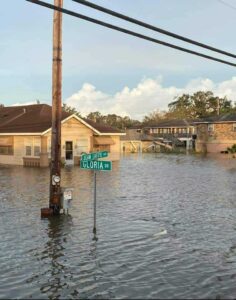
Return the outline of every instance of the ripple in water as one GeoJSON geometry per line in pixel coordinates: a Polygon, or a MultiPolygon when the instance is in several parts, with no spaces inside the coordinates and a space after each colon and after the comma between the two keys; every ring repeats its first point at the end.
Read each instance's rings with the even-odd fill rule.
{"type": "Polygon", "coordinates": [[[62,216],[49,220],[40,220],[40,208],[48,205],[48,170],[32,169],[0,166],[0,267],[0,298],[76,299],[81,298],[101,299],[108,298],[189,298],[232,299],[236,297],[236,220],[236,194],[234,173],[236,169],[236,160],[195,156],[152,154],[128,155],[114,165],[112,173],[98,173],[97,198],[98,243],[92,240],[93,214],[93,174],[89,171],[82,171],[78,167],[62,169],[63,186],[69,186],[74,188],[73,206],[69,216],[62,216]]]}

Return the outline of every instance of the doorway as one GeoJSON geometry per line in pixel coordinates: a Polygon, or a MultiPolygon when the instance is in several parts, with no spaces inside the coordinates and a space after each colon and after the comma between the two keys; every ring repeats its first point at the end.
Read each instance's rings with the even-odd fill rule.
{"type": "Polygon", "coordinates": [[[65,163],[68,164],[74,164],[73,153],[73,142],[71,141],[66,141],[65,144],[65,163]]]}

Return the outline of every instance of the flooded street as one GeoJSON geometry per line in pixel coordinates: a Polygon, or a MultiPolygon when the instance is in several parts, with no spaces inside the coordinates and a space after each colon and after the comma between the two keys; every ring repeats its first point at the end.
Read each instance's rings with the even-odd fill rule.
{"type": "Polygon", "coordinates": [[[76,167],[62,169],[62,186],[73,187],[73,205],[69,216],[63,216],[49,220],[40,220],[40,208],[48,205],[49,169],[0,166],[0,298],[41,298],[45,299],[80,298],[203,298],[218,299],[225,298],[232,299],[236,297],[236,159],[214,158],[187,155],[144,154],[142,155],[128,155],[113,164],[113,172],[100,172],[97,176],[97,218],[98,242],[93,241],[93,172],[76,167]]]}

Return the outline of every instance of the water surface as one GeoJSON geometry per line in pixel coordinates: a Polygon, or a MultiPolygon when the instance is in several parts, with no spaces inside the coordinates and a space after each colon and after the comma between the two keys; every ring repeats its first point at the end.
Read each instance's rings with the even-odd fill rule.
{"type": "Polygon", "coordinates": [[[121,161],[113,164],[113,172],[100,172],[97,177],[97,207],[98,242],[93,241],[93,171],[81,170],[77,167],[63,169],[62,174],[63,181],[62,185],[74,188],[74,199],[70,215],[48,220],[40,220],[40,208],[48,205],[48,184],[49,174],[48,169],[41,169],[6,166],[0,166],[0,298],[40,298],[44,299],[105,298],[203,298],[218,299],[225,298],[232,299],[236,297],[236,159],[180,155],[151,154],[135,155],[124,156],[121,161]]]}

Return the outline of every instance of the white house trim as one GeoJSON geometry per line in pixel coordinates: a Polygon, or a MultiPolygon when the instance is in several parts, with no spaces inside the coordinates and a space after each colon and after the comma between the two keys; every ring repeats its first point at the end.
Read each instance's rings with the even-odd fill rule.
{"type": "Polygon", "coordinates": [[[11,135],[16,136],[40,136],[43,134],[41,133],[0,133],[0,136],[13,136],[11,135]]]}

